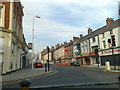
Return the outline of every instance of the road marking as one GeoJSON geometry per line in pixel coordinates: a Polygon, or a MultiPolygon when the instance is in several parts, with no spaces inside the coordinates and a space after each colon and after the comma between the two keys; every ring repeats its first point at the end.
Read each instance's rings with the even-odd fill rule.
{"type": "Polygon", "coordinates": [[[14,81],[3,82],[3,83],[0,82],[0,84],[4,84],[5,86],[5,84],[9,84],[18,82],[22,81],[26,79],[32,80],[33,79],[40,78],[52,75],[58,73],[58,71],[54,71],[54,72],[47,73],[39,76],[36,76],[27,78],[14,81]]]}

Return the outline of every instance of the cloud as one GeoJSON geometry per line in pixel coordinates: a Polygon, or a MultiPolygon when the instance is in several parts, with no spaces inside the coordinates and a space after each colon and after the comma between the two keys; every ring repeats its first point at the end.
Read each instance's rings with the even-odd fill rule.
{"type": "Polygon", "coordinates": [[[95,30],[96,29],[101,27],[105,25],[105,21],[107,17],[111,17],[115,19],[117,19],[117,7],[118,1],[116,0],[33,0],[21,0],[24,7],[24,13],[25,15],[23,21],[24,19],[23,27],[26,39],[27,39],[27,42],[32,40],[33,19],[34,16],[39,16],[42,18],[38,19],[34,19],[35,40],[36,44],[35,45],[36,50],[39,51],[47,45],[51,45],[50,46],[54,45],[58,43],[63,43],[64,41],[68,41],[74,36],[79,36],[81,33],[85,35],[87,34],[87,28],[89,28],[89,27],[95,30]],[[41,44],[42,42],[42,46],[40,46],[41,44]]]}
{"type": "MultiPolygon", "coordinates": [[[[83,27],[76,27],[64,24],[59,23],[49,20],[42,19],[39,21],[37,21],[35,27],[34,27],[35,36],[39,37],[39,35],[41,39],[41,35],[43,37],[48,37],[52,39],[54,39],[54,38],[61,41],[62,40],[69,39],[71,36],[78,35],[81,33],[85,33],[84,32],[87,28],[86,29],[87,25],[83,27]]],[[[25,25],[24,30],[25,28],[24,33],[28,34],[26,35],[29,36],[28,39],[31,35],[32,37],[32,30],[33,28],[28,26],[26,26],[25,25]]]]}

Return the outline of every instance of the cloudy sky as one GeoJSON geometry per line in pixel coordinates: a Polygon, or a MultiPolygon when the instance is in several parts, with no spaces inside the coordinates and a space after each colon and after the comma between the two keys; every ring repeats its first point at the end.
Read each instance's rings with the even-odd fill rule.
{"type": "Polygon", "coordinates": [[[36,18],[34,19],[35,41],[35,46],[34,46],[36,54],[48,46],[53,46],[59,43],[64,43],[62,42],[69,41],[74,36],[78,36],[78,38],[80,34],[86,35],[87,33],[87,29],[92,27],[93,31],[105,25],[106,18],[109,17],[113,18],[114,20],[118,19],[118,1],[120,0],[21,0],[23,7],[24,5],[24,10],[23,27],[25,36],[27,43],[32,42],[32,34],[33,22],[33,18],[36,16],[40,16],[40,19],[36,18]]]}

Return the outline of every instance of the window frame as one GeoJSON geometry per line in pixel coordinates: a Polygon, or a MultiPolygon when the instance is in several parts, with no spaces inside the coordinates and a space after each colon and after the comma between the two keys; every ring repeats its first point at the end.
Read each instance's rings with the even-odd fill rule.
{"type": "Polygon", "coordinates": [[[0,27],[4,27],[4,24],[5,20],[4,22],[5,18],[5,6],[2,4],[0,4],[0,27]]]}

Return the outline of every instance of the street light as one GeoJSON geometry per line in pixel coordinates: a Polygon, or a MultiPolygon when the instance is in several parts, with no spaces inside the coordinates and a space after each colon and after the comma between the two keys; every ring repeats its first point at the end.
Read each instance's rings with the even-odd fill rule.
{"type": "Polygon", "coordinates": [[[34,54],[34,19],[37,18],[41,18],[39,16],[35,16],[34,18],[33,16],[33,27],[32,40],[32,68],[33,70],[33,66],[34,54]]]}

